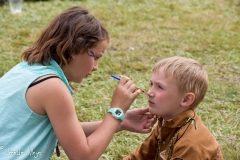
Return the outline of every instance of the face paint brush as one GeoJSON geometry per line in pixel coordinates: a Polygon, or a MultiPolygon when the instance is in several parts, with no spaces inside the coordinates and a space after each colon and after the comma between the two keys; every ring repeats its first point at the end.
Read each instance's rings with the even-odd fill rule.
{"type": "MultiPolygon", "coordinates": [[[[111,77],[118,81],[120,81],[120,78],[116,76],[112,75],[111,76],[111,77]]],[[[146,94],[147,94],[143,89],[139,88],[136,88],[142,91],[140,92],[142,92],[146,94]]]]}

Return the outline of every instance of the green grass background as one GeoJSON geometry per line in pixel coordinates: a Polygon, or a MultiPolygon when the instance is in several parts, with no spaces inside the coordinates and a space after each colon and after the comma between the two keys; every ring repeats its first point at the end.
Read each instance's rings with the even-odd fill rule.
{"type": "MultiPolygon", "coordinates": [[[[240,89],[240,12],[240,0],[234,0],[118,0],[96,0],[74,1],[57,1],[31,2],[25,2],[23,5],[23,11],[21,15],[11,15],[8,3],[0,7],[0,77],[21,60],[19,58],[22,51],[31,45],[36,39],[43,29],[57,14],[71,6],[76,5],[80,5],[86,8],[105,25],[111,36],[111,41],[109,47],[104,56],[100,61],[99,70],[81,84],[73,84],[78,90],[73,97],[75,101],[77,114],[80,121],[92,121],[102,119],[109,107],[111,97],[117,82],[110,78],[111,74],[129,76],[141,88],[148,89],[149,81],[151,74],[151,69],[154,63],[161,59],[175,55],[193,58],[203,64],[208,72],[210,81],[209,85],[209,89],[205,99],[200,105],[197,111],[200,116],[219,142],[226,160],[240,160],[240,89]]],[[[116,134],[100,160],[120,160],[136,148],[145,138],[148,134],[138,134],[124,131],[116,134]]],[[[134,102],[131,108],[144,107],[148,105],[146,95],[140,95],[134,102]]],[[[52,160],[66,160],[67,158],[63,151],[61,157],[57,158],[54,153],[52,160]]]]}

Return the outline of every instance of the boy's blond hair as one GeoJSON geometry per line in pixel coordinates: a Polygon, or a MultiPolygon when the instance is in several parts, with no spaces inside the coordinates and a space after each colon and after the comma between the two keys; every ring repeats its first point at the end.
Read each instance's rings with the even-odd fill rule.
{"type": "Polygon", "coordinates": [[[196,95],[195,96],[195,100],[191,106],[190,107],[194,109],[196,108],[203,99],[207,91],[208,85],[208,76],[206,71],[204,70],[202,65],[198,62],[193,59],[176,56],[172,57],[161,60],[155,64],[152,70],[153,74],[158,72],[160,68],[163,69],[164,74],[165,73],[166,77],[171,76],[171,77],[177,85],[181,93],[184,93],[191,92],[196,95]]]}

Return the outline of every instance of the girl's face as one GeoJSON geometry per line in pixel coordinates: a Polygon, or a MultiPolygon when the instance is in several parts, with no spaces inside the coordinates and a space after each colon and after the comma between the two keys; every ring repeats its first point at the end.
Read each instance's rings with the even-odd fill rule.
{"type": "Polygon", "coordinates": [[[161,68],[158,72],[153,74],[150,81],[150,88],[147,93],[148,95],[149,108],[150,113],[160,116],[161,116],[166,120],[173,118],[173,117],[182,112],[183,106],[182,108],[181,103],[184,97],[184,95],[180,93],[180,92],[175,82],[173,81],[171,76],[166,77],[162,69],[161,68]]]}
{"type": "Polygon", "coordinates": [[[83,78],[87,78],[88,76],[92,74],[93,71],[97,71],[98,67],[98,61],[103,55],[108,45],[108,41],[107,40],[103,40],[103,41],[98,42],[97,46],[88,50],[88,53],[80,54],[76,54],[72,55],[72,58],[67,67],[63,69],[66,77],[67,77],[68,80],[73,82],[80,83],[82,82],[83,78]]]}

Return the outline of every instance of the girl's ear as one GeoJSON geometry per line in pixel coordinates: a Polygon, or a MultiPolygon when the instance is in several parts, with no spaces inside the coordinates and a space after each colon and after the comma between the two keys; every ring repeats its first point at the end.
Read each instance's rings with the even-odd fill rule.
{"type": "Polygon", "coordinates": [[[74,59],[76,56],[76,54],[71,54],[71,58],[74,59]]]}
{"type": "Polygon", "coordinates": [[[188,93],[186,93],[184,97],[182,103],[181,101],[181,105],[184,107],[188,107],[192,105],[191,104],[194,102],[195,98],[195,94],[190,92],[188,93]]]}

